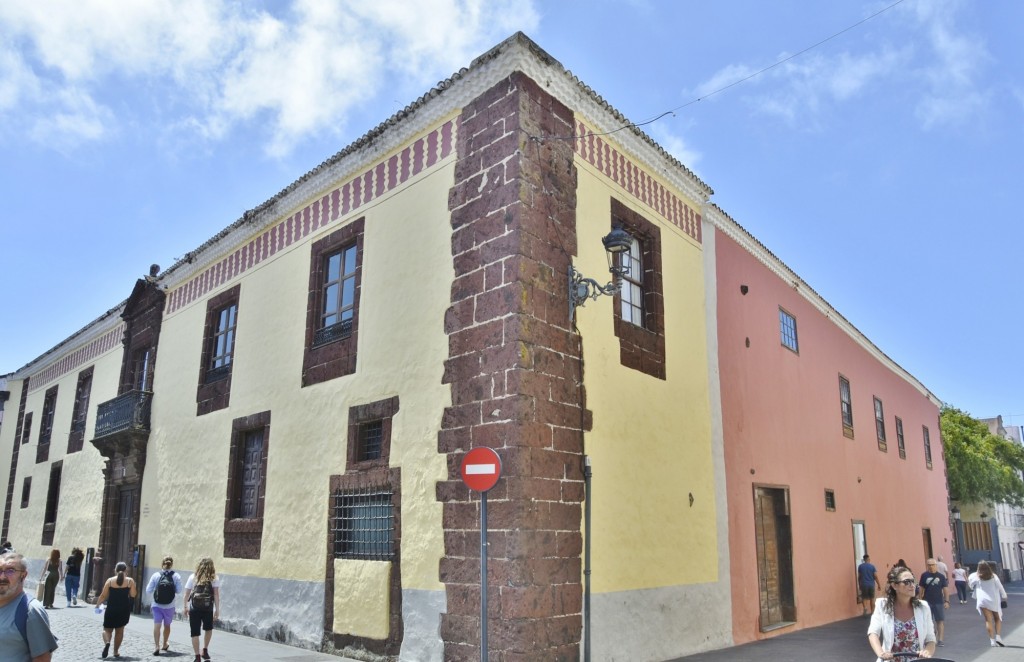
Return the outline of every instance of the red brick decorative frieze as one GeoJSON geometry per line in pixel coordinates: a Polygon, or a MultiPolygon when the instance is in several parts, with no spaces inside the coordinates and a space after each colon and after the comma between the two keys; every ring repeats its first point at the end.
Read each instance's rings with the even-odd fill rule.
{"type": "Polygon", "coordinates": [[[651,177],[634,162],[582,122],[578,122],[576,132],[580,139],[575,142],[578,155],[620,186],[625,192],[652,208],[674,225],[697,242],[702,242],[701,215],[662,184],[651,177]]]}
{"type": "Polygon", "coordinates": [[[64,356],[37,372],[31,375],[33,390],[40,388],[87,363],[92,361],[107,352],[121,346],[126,326],[122,323],[80,348],[64,356]]]}
{"type": "Polygon", "coordinates": [[[171,292],[168,299],[167,314],[172,313],[198,299],[298,241],[369,203],[437,164],[453,153],[456,127],[453,119],[445,123],[405,148],[400,153],[374,165],[361,174],[309,204],[235,250],[171,292]]]}
{"type": "Polygon", "coordinates": [[[474,446],[492,446],[503,460],[503,477],[489,493],[489,659],[501,662],[577,660],[582,623],[581,548],[582,432],[589,419],[581,386],[579,343],[568,322],[566,271],[576,247],[576,171],[569,141],[537,141],[529,136],[568,134],[573,128],[573,113],[523,74],[515,72],[466,106],[460,119],[455,182],[449,194],[455,278],[444,326],[450,342],[443,380],[451,385],[452,405],[445,410],[438,438],[439,451],[448,455],[449,479],[437,485],[437,498],[442,502],[445,551],[438,574],[446,586],[447,606],[441,625],[445,661],[480,660],[479,496],[463,486],[458,469],[463,455],[474,446]]]}

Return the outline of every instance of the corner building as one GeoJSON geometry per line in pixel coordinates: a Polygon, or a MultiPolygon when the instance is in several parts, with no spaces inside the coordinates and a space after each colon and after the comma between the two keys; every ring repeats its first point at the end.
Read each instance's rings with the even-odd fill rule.
{"type": "Polygon", "coordinates": [[[750,500],[748,487],[727,482],[733,410],[731,379],[746,380],[720,359],[719,282],[713,238],[734,221],[708,203],[712,190],[565,69],[523,34],[516,34],[161,272],[139,279],[129,299],[8,378],[0,457],[11,458],[3,531],[38,565],[53,546],[96,548],[94,589],[117,562],[145,550],[131,572],[145,579],[168,553],[185,573],[201,555],[212,555],[224,582],[224,627],[302,647],[411,661],[480,659],[480,498],[460,481],[460,460],[472,447],[489,446],[502,458],[502,478],[488,494],[488,632],[490,659],[498,661],[577,660],[589,646],[593,660],[663,660],[731,644],[747,632],[733,623],[754,576],[731,577],[733,527],[751,527],[750,518],[733,520],[732,497],[750,500]],[[610,278],[601,239],[616,227],[629,234],[629,251],[613,259],[631,267],[620,292],[569,311],[570,267],[602,283],[610,278]],[[79,440],[38,453],[39,419],[79,440]]]}

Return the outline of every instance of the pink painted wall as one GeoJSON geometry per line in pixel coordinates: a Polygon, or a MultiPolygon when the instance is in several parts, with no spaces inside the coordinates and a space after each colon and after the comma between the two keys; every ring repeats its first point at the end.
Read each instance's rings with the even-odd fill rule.
{"type": "MultiPolygon", "coordinates": [[[[726,475],[728,496],[734,639],[740,643],[857,616],[862,612],[856,594],[852,521],[864,521],[868,550],[884,584],[886,570],[901,556],[918,575],[924,568],[923,528],[930,528],[934,554],[952,559],[952,534],[949,527],[944,462],[938,421],[939,409],[919,389],[878,360],[804,298],[793,285],[779,278],[730,238],[716,232],[719,353],[726,475]],[[753,498],[755,484],[789,488],[797,625],[765,633],[760,632],[753,498]],[[839,391],[840,372],[851,382],[855,439],[843,435],[839,391]],[[797,318],[799,355],[781,345],[778,312],[780,305],[797,318]],[[875,428],[873,395],[883,401],[888,452],[879,450],[875,428]],[[902,418],[906,445],[906,460],[899,458],[895,417],[902,418]],[[926,469],[922,425],[930,429],[933,470],[926,469]],[[825,511],[824,490],[835,490],[836,511],[825,511]],[[743,283],[750,288],[746,295],[740,294],[743,283]]],[[[925,334],[930,320],[902,319],[891,323],[920,325],[925,334]]]]}

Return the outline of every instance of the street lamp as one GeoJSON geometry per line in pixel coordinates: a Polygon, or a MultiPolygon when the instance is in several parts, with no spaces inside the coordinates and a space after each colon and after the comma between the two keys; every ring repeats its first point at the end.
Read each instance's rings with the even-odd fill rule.
{"type": "Polygon", "coordinates": [[[609,270],[613,277],[612,281],[602,286],[594,279],[585,277],[570,263],[568,270],[568,292],[569,314],[570,323],[574,322],[575,309],[584,305],[587,299],[596,299],[601,295],[612,295],[618,292],[621,286],[622,277],[629,272],[628,266],[623,266],[623,262],[618,258],[619,254],[629,251],[632,244],[633,238],[620,227],[616,227],[602,239],[608,258],[609,270]]]}

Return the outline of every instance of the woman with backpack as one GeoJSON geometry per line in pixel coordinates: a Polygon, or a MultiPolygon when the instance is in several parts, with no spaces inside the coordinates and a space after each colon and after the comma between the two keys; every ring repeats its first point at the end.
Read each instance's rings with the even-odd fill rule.
{"type": "Polygon", "coordinates": [[[153,633],[155,648],[153,655],[158,656],[161,650],[169,651],[169,637],[171,624],[175,616],[175,603],[177,594],[182,593],[182,584],[180,575],[172,570],[173,564],[173,558],[168,556],[163,558],[161,569],[152,575],[146,587],[146,593],[153,593],[152,611],[154,624],[153,633]],[[163,644],[161,649],[160,637],[161,623],[163,627],[163,644]]]}
{"type": "Polygon", "coordinates": [[[67,605],[69,608],[77,605],[77,596],[80,586],[80,581],[82,562],[84,559],[84,554],[80,548],[74,547],[65,564],[65,586],[67,605]]]}
{"type": "Polygon", "coordinates": [[[184,614],[189,620],[191,637],[195,655],[194,662],[200,662],[211,659],[208,651],[209,643],[211,639],[214,621],[219,619],[220,596],[219,591],[221,583],[217,576],[212,559],[204,556],[199,562],[196,571],[190,576],[185,585],[184,606],[184,614]],[[204,632],[204,640],[201,655],[199,644],[200,624],[204,632]]]}
{"type": "Polygon", "coordinates": [[[104,646],[100,657],[107,658],[113,634],[114,656],[119,658],[119,650],[123,640],[124,628],[129,621],[137,592],[135,581],[130,577],[126,577],[127,566],[125,562],[118,562],[115,567],[116,575],[106,580],[96,602],[97,606],[107,602],[103,620],[103,636],[104,646]]]}

